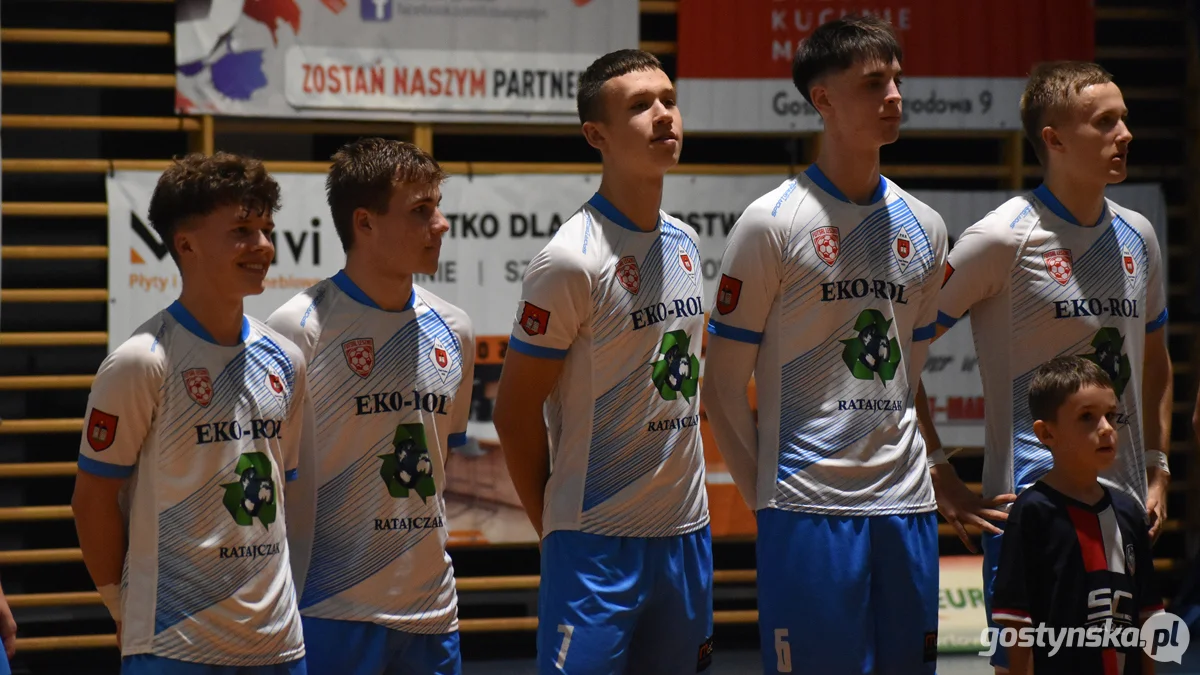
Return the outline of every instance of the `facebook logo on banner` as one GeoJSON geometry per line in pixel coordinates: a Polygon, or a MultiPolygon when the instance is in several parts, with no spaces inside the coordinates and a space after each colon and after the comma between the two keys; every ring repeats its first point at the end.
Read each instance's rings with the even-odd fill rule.
{"type": "Polygon", "coordinates": [[[361,16],[364,21],[390,21],[392,14],[392,7],[391,0],[361,0],[361,16]]]}

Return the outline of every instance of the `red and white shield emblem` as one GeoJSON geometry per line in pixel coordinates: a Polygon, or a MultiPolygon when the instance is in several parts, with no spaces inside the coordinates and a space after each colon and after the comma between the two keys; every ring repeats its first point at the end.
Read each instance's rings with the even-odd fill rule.
{"type": "Polygon", "coordinates": [[[449,367],[449,357],[447,351],[439,346],[435,346],[433,353],[435,363],[437,367],[443,369],[449,367]]]}
{"type": "Polygon", "coordinates": [[[361,377],[365,378],[369,376],[374,364],[373,338],[361,338],[347,341],[342,344],[346,361],[351,370],[361,377]]]}
{"type": "Polygon", "coordinates": [[[1124,270],[1128,276],[1132,277],[1136,276],[1137,267],[1134,256],[1129,249],[1123,249],[1122,254],[1124,270]]]}
{"type": "Polygon", "coordinates": [[[694,270],[693,262],[690,256],[686,251],[679,249],[678,253],[681,266],[687,274],[692,274],[694,270]]]}
{"type": "Polygon", "coordinates": [[[211,402],[213,394],[212,382],[207,369],[203,368],[197,369],[190,369],[183,372],[182,375],[188,395],[198,404],[205,408],[211,402]]]}
{"type": "Polygon", "coordinates": [[[742,286],[742,281],[724,274],[722,274],[717,293],[717,298],[716,307],[719,313],[723,315],[732,312],[737,306],[740,297],[740,293],[742,286]]]}
{"type": "Polygon", "coordinates": [[[631,293],[636,295],[640,287],[640,274],[636,260],[633,256],[624,256],[619,262],[616,268],[616,277],[621,286],[631,293]]]}
{"type": "Polygon", "coordinates": [[[826,264],[832,266],[838,258],[840,237],[839,231],[837,227],[828,226],[815,229],[811,234],[812,241],[817,254],[826,264]]]}
{"type": "Polygon", "coordinates": [[[100,452],[109,448],[114,443],[119,418],[103,411],[93,408],[87,424],[87,441],[93,451],[100,452]]]}
{"type": "Polygon", "coordinates": [[[530,336],[534,336],[545,334],[547,330],[550,317],[550,312],[535,305],[525,300],[522,309],[522,313],[518,321],[519,324],[526,334],[530,336]]]}
{"type": "Polygon", "coordinates": [[[274,396],[281,398],[284,396],[285,392],[284,382],[281,376],[273,372],[268,371],[267,378],[267,384],[269,389],[274,396]]]}
{"type": "Polygon", "coordinates": [[[914,256],[914,247],[906,231],[902,228],[900,229],[894,242],[894,249],[897,261],[901,272],[905,271],[912,260],[914,256]]]}
{"type": "Polygon", "coordinates": [[[1072,268],[1072,257],[1070,249],[1054,249],[1043,254],[1043,258],[1045,262],[1048,273],[1061,285],[1066,285],[1071,278],[1072,268]]]}

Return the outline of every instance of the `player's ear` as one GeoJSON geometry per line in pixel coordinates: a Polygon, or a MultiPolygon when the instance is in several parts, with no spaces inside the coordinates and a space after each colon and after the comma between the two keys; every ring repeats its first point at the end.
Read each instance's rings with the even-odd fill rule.
{"type": "Polygon", "coordinates": [[[1043,445],[1049,445],[1054,439],[1052,425],[1042,420],[1035,420],[1033,424],[1033,429],[1036,436],[1043,445]]]}
{"type": "Polygon", "coordinates": [[[598,123],[589,121],[582,124],[582,132],[588,144],[599,151],[603,152],[607,144],[605,132],[598,123]]]}
{"type": "Polygon", "coordinates": [[[186,253],[192,253],[195,249],[188,232],[185,228],[180,227],[175,230],[172,236],[175,251],[180,254],[186,253]]]}
{"type": "Polygon", "coordinates": [[[360,207],[355,209],[352,215],[352,228],[354,232],[355,239],[372,230],[371,214],[365,207],[360,207]]]}
{"type": "Polygon", "coordinates": [[[828,88],[822,81],[814,84],[810,87],[810,96],[813,106],[823,118],[827,118],[827,113],[832,110],[832,105],[829,99],[828,88]]]}
{"type": "Polygon", "coordinates": [[[1050,126],[1045,126],[1041,131],[1041,137],[1048,152],[1063,152],[1065,149],[1062,139],[1054,128],[1050,126]]]}

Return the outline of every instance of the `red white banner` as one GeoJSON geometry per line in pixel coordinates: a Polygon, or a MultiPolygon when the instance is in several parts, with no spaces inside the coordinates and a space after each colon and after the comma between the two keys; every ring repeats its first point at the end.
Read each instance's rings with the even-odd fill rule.
{"type": "Polygon", "coordinates": [[[1092,0],[742,0],[681,0],[678,15],[678,84],[686,128],[699,130],[758,131],[819,130],[819,117],[791,83],[791,60],[800,42],[821,25],[849,13],[871,13],[891,22],[903,49],[905,124],[911,128],[1019,129],[1018,101],[1030,68],[1037,62],[1060,59],[1092,60],[1094,56],[1094,13],[1092,0]]]}

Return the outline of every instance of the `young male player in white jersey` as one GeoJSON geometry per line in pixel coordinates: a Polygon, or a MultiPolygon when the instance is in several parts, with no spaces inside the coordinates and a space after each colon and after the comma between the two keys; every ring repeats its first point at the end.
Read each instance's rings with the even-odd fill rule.
{"type": "Polygon", "coordinates": [[[677,164],[683,133],[674,86],[655,57],[639,50],[623,50],[600,57],[581,76],[577,101],[585,139],[602,154],[603,173],[598,191],[527,266],[493,416],[517,492],[541,540],[541,583],[539,595],[538,663],[540,673],[681,675],[707,671],[712,657],[712,560],[703,457],[699,429],[698,364],[703,334],[702,283],[696,232],[660,210],[664,174],[677,164]]]}
{"type": "Polygon", "coordinates": [[[756,514],[759,620],[764,671],[829,674],[933,674],[936,657],[938,555],[935,504],[913,400],[933,326],[948,241],[942,217],[879,174],[881,147],[897,140],[901,117],[900,48],[888,23],[876,17],[847,17],[820,26],[801,44],[792,66],[795,85],[821,115],[826,130],[817,163],[750,205],[731,232],[710,324],[703,399],[713,432],[739,489],[756,514]],[[747,399],[747,384],[754,374],[759,412],[756,420],[747,399]]]}
{"type": "Polygon", "coordinates": [[[410,143],[369,137],[346,145],[335,154],[326,185],[331,215],[347,256],[344,270],[301,293],[277,310],[267,322],[301,347],[308,369],[316,425],[315,526],[307,531],[291,529],[309,669],[313,673],[367,675],[456,675],[461,672],[455,583],[447,546],[443,472],[450,448],[464,442],[471,401],[474,348],[471,324],[463,311],[413,283],[413,275],[436,273],[442,237],[450,226],[438,209],[445,174],[432,157],[410,143]]]}
{"type": "MultiPolygon", "coordinates": [[[[1037,366],[1059,355],[1083,355],[1107,371],[1119,400],[1117,427],[1120,451],[1116,462],[1099,480],[1132,496],[1147,510],[1152,537],[1157,536],[1166,517],[1168,471],[1165,454],[1170,431],[1171,371],[1164,330],[1167,314],[1160,249],[1152,226],[1144,217],[1105,198],[1105,186],[1125,180],[1130,133],[1125,122],[1127,111],[1120,91],[1108,72],[1094,63],[1054,61],[1034,68],[1020,103],[1024,130],[1046,172],[1042,186],[1010,200],[964,231],[949,256],[944,285],[939,297],[939,336],[969,311],[986,403],[983,501],[966,489],[944,457],[930,418],[921,427],[934,451],[932,470],[940,507],[966,541],[962,520],[984,528],[984,590],[989,612],[1002,531],[985,519],[1004,520],[996,511],[1052,468],[1050,452],[1035,437],[1027,392],[1037,366]]],[[[991,659],[999,672],[1007,668],[1006,651],[1001,646],[991,659]]],[[[928,414],[923,395],[918,409],[928,414]]]]}
{"type": "Polygon", "coordinates": [[[174,163],[160,178],[150,203],[149,219],[182,272],[181,298],[142,325],[102,363],[91,388],[78,462],[79,469],[72,505],[84,561],[117,625],[124,675],[292,675],[305,673],[303,639],[289,559],[284,480],[294,480],[306,449],[302,432],[311,415],[302,356],[296,346],[262,323],[243,314],[243,297],[260,293],[275,252],[270,237],[280,189],[260,162],[218,152],[214,156],[191,155],[174,163]]]}

